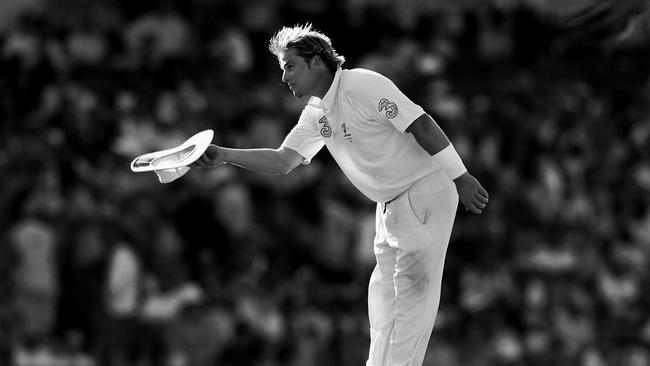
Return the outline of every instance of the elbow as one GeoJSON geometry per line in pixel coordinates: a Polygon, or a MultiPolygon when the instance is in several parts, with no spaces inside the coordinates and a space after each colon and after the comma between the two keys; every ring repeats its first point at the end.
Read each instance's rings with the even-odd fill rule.
{"type": "Polygon", "coordinates": [[[279,166],[278,173],[282,175],[286,175],[290,173],[294,169],[303,162],[302,156],[292,150],[288,149],[279,148],[277,151],[279,159],[279,166]]]}

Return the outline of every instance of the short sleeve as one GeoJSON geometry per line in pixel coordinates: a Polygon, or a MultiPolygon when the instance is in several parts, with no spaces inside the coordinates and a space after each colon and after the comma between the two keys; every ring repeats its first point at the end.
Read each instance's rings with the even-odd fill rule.
{"type": "Polygon", "coordinates": [[[299,120],[286,137],[281,147],[293,150],[300,154],[304,159],[303,164],[309,164],[311,160],[320,150],[325,145],[317,125],[315,112],[308,107],[306,107],[302,112],[299,120]]]}
{"type": "Polygon", "coordinates": [[[357,100],[370,115],[381,121],[392,124],[397,130],[403,133],[413,121],[425,113],[422,107],[412,101],[403,93],[399,89],[391,80],[382,75],[371,71],[365,70],[360,74],[350,90],[353,99],[357,100]]]}

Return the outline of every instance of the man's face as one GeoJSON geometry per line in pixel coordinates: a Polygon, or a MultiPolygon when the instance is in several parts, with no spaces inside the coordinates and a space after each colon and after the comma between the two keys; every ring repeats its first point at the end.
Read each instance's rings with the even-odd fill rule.
{"type": "Polygon", "coordinates": [[[311,96],[316,86],[316,70],[302,57],[298,55],[296,49],[289,49],[281,56],[280,65],[283,71],[282,81],[287,83],[291,89],[295,97],[300,98],[304,96],[311,96]]]}

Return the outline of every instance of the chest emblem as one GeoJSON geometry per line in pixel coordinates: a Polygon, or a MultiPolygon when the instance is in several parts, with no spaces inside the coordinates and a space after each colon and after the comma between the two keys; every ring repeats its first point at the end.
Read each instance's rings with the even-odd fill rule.
{"type": "Polygon", "coordinates": [[[347,127],[345,123],[341,123],[341,128],[344,134],[344,138],[350,143],[352,143],[352,135],[351,131],[348,126],[347,127]]]}
{"type": "Polygon", "coordinates": [[[321,135],[326,138],[330,138],[332,135],[332,129],[326,117],[325,116],[321,117],[318,122],[320,126],[321,124],[320,133],[321,135]]]}
{"type": "Polygon", "coordinates": [[[379,102],[378,107],[378,111],[381,112],[384,110],[386,110],[385,114],[387,118],[391,119],[397,116],[398,112],[398,108],[396,104],[392,102],[385,98],[382,98],[379,102]]]}

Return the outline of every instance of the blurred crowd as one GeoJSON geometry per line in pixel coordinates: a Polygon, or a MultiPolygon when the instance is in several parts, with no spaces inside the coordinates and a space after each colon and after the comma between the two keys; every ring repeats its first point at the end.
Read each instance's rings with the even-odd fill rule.
{"type": "Polygon", "coordinates": [[[136,155],[177,145],[196,132],[209,128],[215,130],[215,143],[235,147],[278,147],[305,103],[293,98],[281,81],[279,65],[266,48],[269,37],[282,26],[309,21],[332,38],[336,50],[347,57],[345,68],[366,67],[387,75],[441,124],[470,169],[491,194],[489,209],[478,217],[459,210],[447,257],[442,303],[425,365],[450,366],[534,365],[650,366],[650,299],[643,295],[650,287],[650,54],[646,43],[607,48],[588,34],[575,35],[531,0],[445,1],[206,0],[178,1],[31,1],[0,34],[0,365],[26,366],[363,365],[368,348],[367,283],[373,265],[374,206],[348,183],[326,151],[285,177],[260,175],[229,166],[192,171],[177,181],[163,186],[153,174],[132,174],[128,165],[136,155]]]}

